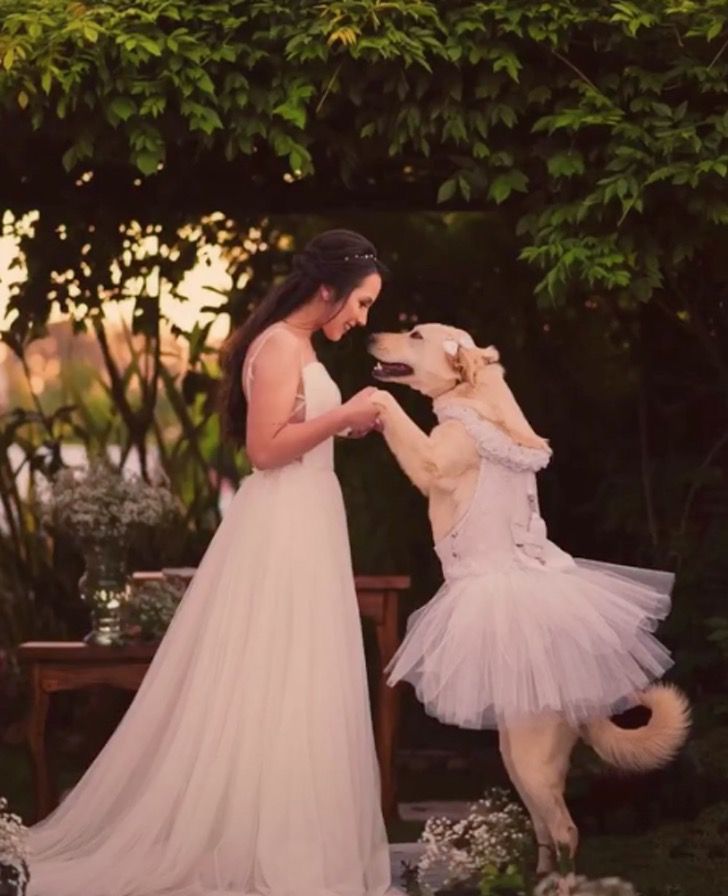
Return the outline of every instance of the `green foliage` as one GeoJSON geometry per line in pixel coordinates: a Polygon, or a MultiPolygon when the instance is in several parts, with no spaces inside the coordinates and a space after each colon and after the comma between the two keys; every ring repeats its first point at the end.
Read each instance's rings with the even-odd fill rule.
{"type": "MultiPolygon", "coordinates": [[[[89,338],[109,343],[96,375],[107,391],[103,420],[88,403],[89,390],[34,397],[48,416],[59,403],[76,405],[67,422],[54,431],[58,440],[78,439],[98,450],[117,443],[123,452],[159,461],[188,510],[187,523],[165,565],[197,564],[216,522],[221,476],[235,483],[248,467],[220,437],[211,390],[218,370],[206,323],[176,331],[180,355],[190,360],[187,371],[160,347],[159,334],[169,326],[158,298],[160,288],[176,296],[188,271],[209,247],[219,250],[233,286],[216,312],[237,324],[290,264],[290,254],[318,230],[345,225],[370,235],[395,273],[371,315],[372,330],[399,329],[417,320],[445,320],[470,330],[478,341],[498,344],[507,367],[509,380],[537,430],[552,439],[556,457],[541,482],[544,509],[553,538],[576,555],[678,571],[678,587],[666,635],[683,685],[702,693],[701,708],[723,684],[722,657],[706,643],[705,618],[721,615],[728,573],[725,558],[726,391],[719,367],[726,329],[714,292],[719,285],[720,253],[708,251],[680,294],[654,296],[645,304],[622,303],[614,296],[574,296],[560,307],[535,309],[531,282],[519,264],[511,223],[506,214],[445,214],[230,217],[220,214],[197,220],[173,209],[155,225],[119,225],[113,216],[65,227],[65,239],[43,214],[33,235],[22,241],[31,276],[13,300],[19,315],[6,337],[24,360],[52,305],[59,301],[89,338]],[[122,297],[135,298],[134,332],[118,345],[103,313],[122,297]],[[141,244],[153,237],[159,241],[142,253],[141,244]],[[54,276],[72,268],[73,278],[54,276]]],[[[337,463],[348,510],[355,569],[371,573],[412,573],[414,585],[410,609],[432,596],[440,578],[422,497],[410,487],[379,437],[339,443],[337,463]]],[[[316,347],[346,397],[370,382],[371,363],[357,333],[338,345],[316,347]]],[[[80,569],[69,565],[67,553],[44,567],[33,586],[40,604],[62,584],[66,591],[52,601],[63,613],[73,604],[80,569]]],[[[432,414],[422,397],[400,388],[396,397],[424,428],[432,426],[432,414]]],[[[12,587],[21,608],[30,577],[24,568],[12,587]]],[[[157,567],[161,551],[135,559],[134,569],[157,567]]],[[[38,427],[29,441],[40,450],[47,433],[38,427]]],[[[39,630],[28,623],[21,630],[32,636],[39,630]]],[[[8,543],[7,556],[24,556],[8,543]]]]}
{"type": "Polygon", "coordinates": [[[724,0],[655,0],[599,2],[496,0],[466,3],[429,0],[290,0],[150,0],[92,4],[55,0],[0,0],[0,102],[18,138],[4,152],[6,172],[63,182],[63,172],[108,169],[129,186],[137,175],[174,190],[205,161],[244,160],[253,185],[290,178],[320,198],[322,185],[332,195],[370,183],[430,202],[512,204],[524,242],[522,258],[543,272],[538,291],[544,302],[564,300],[575,283],[643,300],[686,266],[705,240],[728,224],[728,52],[724,0]]]}
{"type": "MultiPolygon", "coordinates": [[[[60,636],[67,634],[52,608],[66,597],[65,582],[55,576],[53,549],[42,530],[41,515],[33,487],[35,472],[45,472],[50,476],[60,468],[58,441],[61,433],[66,429],[70,412],[69,407],[62,407],[48,414],[16,408],[0,417],[0,502],[2,506],[3,526],[0,532],[0,647],[14,645],[36,633],[60,636]],[[29,495],[21,493],[20,482],[23,475],[29,476],[29,495]],[[20,456],[18,460],[14,447],[19,449],[20,456]]],[[[56,558],[63,564],[62,554],[56,558]]]]}

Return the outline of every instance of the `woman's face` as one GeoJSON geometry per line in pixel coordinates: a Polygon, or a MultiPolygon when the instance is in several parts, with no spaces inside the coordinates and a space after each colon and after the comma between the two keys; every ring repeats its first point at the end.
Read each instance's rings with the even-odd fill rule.
{"type": "Polygon", "coordinates": [[[382,287],[382,279],[378,273],[373,273],[364,277],[335,314],[323,324],[322,329],[327,338],[332,341],[337,342],[355,326],[366,326],[369,311],[377,299],[382,287]]]}

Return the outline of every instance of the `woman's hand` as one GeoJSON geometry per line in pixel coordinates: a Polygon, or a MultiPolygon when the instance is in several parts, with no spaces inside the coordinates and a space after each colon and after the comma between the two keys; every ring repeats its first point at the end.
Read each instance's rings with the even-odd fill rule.
{"type": "Polygon", "coordinates": [[[380,412],[372,400],[377,390],[373,385],[363,389],[342,405],[341,409],[347,428],[352,436],[355,432],[365,434],[375,427],[380,412]]]}
{"type": "Polygon", "coordinates": [[[362,438],[370,433],[375,431],[379,432],[383,431],[383,425],[381,419],[378,417],[370,427],[359,429],[348,429],[345,437],[355,439],[362,438]]]}

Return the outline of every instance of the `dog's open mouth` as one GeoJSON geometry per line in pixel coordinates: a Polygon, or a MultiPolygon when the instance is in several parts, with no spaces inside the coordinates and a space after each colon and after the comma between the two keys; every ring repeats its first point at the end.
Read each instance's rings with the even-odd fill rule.
{"type": "Polygon", "coordinates": [[[376,379],[390,379],[408,376],[414,373],[413,369],[409,364],[401,363],[377,361],[373,369],[373,374],[376,379]]]}

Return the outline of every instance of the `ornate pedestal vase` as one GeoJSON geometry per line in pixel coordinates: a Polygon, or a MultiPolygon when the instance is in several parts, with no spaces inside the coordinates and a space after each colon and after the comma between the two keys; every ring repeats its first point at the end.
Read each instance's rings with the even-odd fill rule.
{"type": "Polygon", "coordinates": [[[29,877],[28,867],[24,860],[16,860],[6,859],[0,853],[0,896],[25,896],[29,877]]]}
{"type": "Polygon", "coordinates": [[[124,545],[117,542],[88,542],[83,543],[83,552],[85,560],[85,571],[78,583],[82,598],[89,606],[91,616],[92,630],[83,638],[86,643],[104,646],[114,646],[124,643],[122,628],[122,606],[128,594],[128,573],[126,563],[126,550],[124,545]]]}

